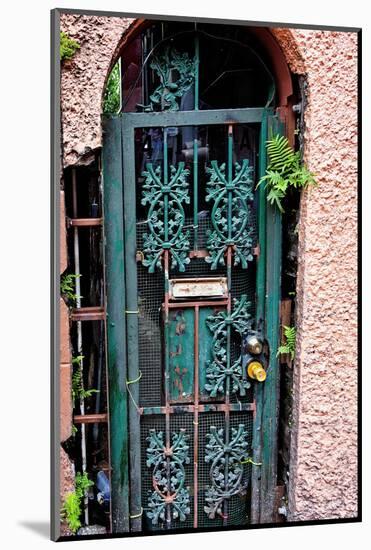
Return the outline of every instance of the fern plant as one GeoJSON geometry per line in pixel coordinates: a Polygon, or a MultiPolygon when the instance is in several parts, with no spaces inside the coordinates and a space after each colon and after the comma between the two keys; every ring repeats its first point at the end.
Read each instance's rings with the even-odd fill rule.
{"type": "Polygon", "coordinates": [[[311,185],[316,185],[315,176],[301,163],[300,152],[295,152],[289,143],[287,137],[276,135],[266,142],[266,147],[269,161],[266,173],[258,182],[257,187],[264,183],[267,191],[267,200],[271,205],[275,204],[282,213],[284,212],[282,201],[290,188],[299,189],[304,189],[311,185]]]}
{"type": "Polygon", "coordinates": [[[72,358],[72,365],[79,367],[75,371],[72,376],[72,386],[71,390],[73,403],[77,400],[85,399],[91,397],[95,393],[99,393],[99,390],[93,389],[85,390],[84,387],[82,378],[81,365],[84,356],[80,355],[72,358]]]}
{"type": "Polygon", "coordinates": [[[292,361],[295,356],[296,342],[296,327],[283,326],[284,330],[284,335],[286,342],[284,345],[279,346],[277,353],[277,356],[283,354],[289,354],[292,361]]]}
{"type": "Polygon", "coordinates": [[[80,44],[76,41],[70,38],[65,32],[61,31],[60,34],[60,62],[71,59],[78,49],[80,49],[80,44]]]}
{"type": "Polygon", "coordinates": [[[83,298],[75,293],[75,280],[82,276],[79,274],[66,274],[61,277],[60,282],[60,294],[64,296],[69,302],[75,303],[78,298],[83,298]]]}
{"type": "Polygon", "coordinates": [[[104,114],[117,114],[119,110],[120,106],[121,82],[121,78],[120,65],[118,61],[114,66],[108,78],[104,94],[103,103],[103,110],[104,114]]]}
{"type": "Polygon", "coordinates": [[[66,521],[70,529],[73,533],[77,532],[81,525],[80,519],[82,511],[82,503],[85,493],[89,488],[95,484],[88,478],[86,471],[82,474],[78,472],[75,479],[75,491],[68,493],[64,501],[61,511],[61,519],[66,521]]]}

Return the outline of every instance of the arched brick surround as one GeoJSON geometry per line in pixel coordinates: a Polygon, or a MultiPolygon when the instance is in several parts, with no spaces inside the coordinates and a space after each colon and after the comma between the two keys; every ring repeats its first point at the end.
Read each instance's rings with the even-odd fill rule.
{"type": "MultiPolygon", "coordinates": [[[[357,515],[357,366],[354,348],[357,340],[357,260],[356,256],[357,236],[357,37],[355,33],[278,28],[270,30],[280,46],[293,73],[305,75],[308,86],[305,114],[304,157],[308,168],[314,172],[319,186],[302,194],[299,229],[299,266],[297,284],[296,323],[298,332],[297,353],[294,369],[294,396],[289,497],[289,520],[303,520],[353,517],[357,515]]],[[[103,91],[108,72],[128,28],[136,23],[134,19],[61,14],[61,28],[82,45],[70,63],[63,66],[61,80],[63,167],[91,162],[92,154],[102,145],[101,104],[103,91]]]]}

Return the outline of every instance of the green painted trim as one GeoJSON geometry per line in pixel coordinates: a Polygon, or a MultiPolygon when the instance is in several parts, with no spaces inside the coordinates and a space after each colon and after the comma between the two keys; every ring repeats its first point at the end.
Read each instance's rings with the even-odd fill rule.
{"type": "MultiPolygon", "coordinates": [[[[261,500],[260,523],[269,523],[273,521],[274,515],[275,494],[277,481],[277,450],[279,391],[279,382],[280,376],[279,361],[276,356],[279,343],[279,309],[281,293],[281,254],[282,232],[281,214],[275,206],[267,204],[266,241],[267,254],[266,262],[266,337],[269,347],[269,364],[266,379],[263,390],[262,434],[261,500]]],[[[268,136],[272,127],[273,133],[284,133],[284,129],[277,117],[269,117],[268,124],[268,136]]]]}
{"type": "Polygon", "coordinates": [[[110,118],[103,121],[104,135],[103,147],[104,205],[105,265],[107,324],[107,352],[109,388],[110,434],[111,466],[112,470],[111,479],[112,505],[112,528],[114,533],[129,532],[129,506],[128,497],[129,477],[128,454],[128,431],[126,373],[126,340],[125,311],[126,307],[123,281],[125,274],[124,269],[122,191],[122,155],[121,122],[119,118],[110,118]]]}
{"type": "MultiPolygon", "coordinates": [[[[257,263],[256,288],[256,318],[259,329],[263,330],[265,322],[265,297],[266,275],[266,193],[263,185],[258,188],[258,241],[260,249],[259,257],[257,263]]],[[[252,454],[254,463],[261,464],[262,410],[263,384],[254,383],[254,399],[256,404],[255,419],[253,429],[252,454]]],[[[252,488],[251,501],[251,522],[254,524],[259,523],[260,513],[260,482],[261,468],[252,464],[252,471],[251,484],[252,488]]],[[[264,175],[267,165],[267,159],[265,143],[267,139],[267,124],[268,110],[264,113],[260,131],[259,152],[259,179],[264,175]]]]}
{"type": "MultiPolygon", "coordinates": [[[[117,283],[122,287],[126,286],[126,310],[135,313],[138,309],[137,269],[136,256],[136,198],[135,149],[134,133],[132,128],[127,128],[122,123],[123,155],[123,194],[124,225],[125,271],[125,286],[123,279],[117,283]]],[[[130,511],[130,531],[137,532],[142,530],[141,505],[141,475],[138,466],[141,462],[140,429],[140,416],[138,411],[139,399],[139,383],[133,383],[130,387],[130,392],[128,401],[130,434],[129,443],[130,489],[129,493],[130,511]]],[[[126,320],[128,380],[137,380],[139,376],[138,325],[138,316],[134,314],[128,314],[126,320]]]]}
{"type": "MultiPolygon", "coordinates": [[[[134,127],[195,125],[229,123],[237,113],[239,122],[262,122],[260,145],[259,175],[263,174],[266,167],[265,143],[270,127],[278,124],[271,110],[251,109],[217,112],[210,111],[167,113],[126,113],[117,118],[108,119],[105,123],[105,141],[103,156],[105,183],[108,187],[108,195],[105,199],[105,210],[110,213],[105,220],[106,231],[108,342],[111,403],[111,439],[113,475],[112,488],[114,532],[127,530],[131,515],[131,531],[141,531],[141,484],[140,471],[137,466],[140,461],[140,416],[137,406],[139,402],[139,384],[134,384],[130,387],[132,399],[127,396],[126,379],[133,380],[139,377],[137,340],[138,330],[138,320],[137,315],[119,316],[117,303],[122,310],[137,311],[136,246],[135,179],[134,152],[134,127]],[[125,450],[121,465],[126,476],[117,477],[119,451],[125,450]],[[122,144],[117,136],[117,127],[120,120],[122,125],[122,144]],[[122,229],[123,207],[125,211],[125,240],[122,229]],[[123,245],[125,241],[125,254],[126,278],[124,272],[123,245]],[[126,371],[126,357],[130,357],[127,376],[126,371]],[[130,463],[130,492],[128,474],[128,459],[130,463]],[[122,180],[125,197],[124,202],[122,195],[122,180]],[[122,167],[122,152],[126,161],[122,167]],[[127,507],[130,493],[130,513],[127,507]],[[130,443],[127,435],[130,424],[130,443]],[[126,301],[124,294],[126,282],[126,301]],[[127,417],[128,406],[130,422],[127,417]],[[120,184],[117,189],[117,177],[120,184]]],[[[278,389],[279,375],[276,351],[278,346],[281,254],[281,218],[279,213],[267,205],[264,191],[259,189],[258,201],[260,255],[257,266],[257,317],[262,320],[262,330],[266,318],[265,334],[270,350],[270,363],[266,382],[255,386],[256,409],[253,438],[253,462],[263,466],[252,466],[252,489],[253,493],[251,519],[253,523],[272,521],[276,482],[277,458],[278,389]]]]}
{"type": "Polygon", "coordinates": [[[162,127],[175,126],[195,126],[234,123],[261,123],[264,111],[264,108],[248,108],[246,109],[210,110],[163,112],[137,113],[122,113],[121,115],[125,128],[129,129],[129,127],[136,128],[162,127]]]}

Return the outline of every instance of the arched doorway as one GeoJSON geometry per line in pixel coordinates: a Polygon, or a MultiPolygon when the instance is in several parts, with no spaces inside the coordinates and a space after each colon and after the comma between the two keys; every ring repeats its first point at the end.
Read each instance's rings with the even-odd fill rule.
{"type": "MultiPolygon", "coordinates": [[[[280,68],[287,71],[276,54],[270,57],[261,42],[265,31],[249,32],[246,27],[188,23],[159,22],[144,24],[123,48],[122,113],[104,120],[103,160],[106,255],[108,367],[109,371],[113,531],[146,531],[236,526],[272,521],[277,457],[277,434],[279,309],[281,250],[281,221],[279,212],[267,204],[263,187],[255,188],[266,167],[265,142],[270,134],[285,133],[283,118],[291,132],[287,106],[290,87],[288,77],[276,78],[280,68]]],[[[275,51],[270,42],[268,52],[275,51]]]]}

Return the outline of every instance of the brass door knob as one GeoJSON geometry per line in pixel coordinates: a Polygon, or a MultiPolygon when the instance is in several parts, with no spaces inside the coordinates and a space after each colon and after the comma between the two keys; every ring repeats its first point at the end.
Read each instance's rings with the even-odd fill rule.
{"type": "Polygon", "coordinates": [[[250,336],[247,340],[246,344],[247,350],[250,354],[254,355],[258,355],[262,353],[263,348],[263,344],[261,340],[255,336],[250,336]]]}
{"type": "Polygon", "coordinates": [[[266,377],[266,372],[263,366],[260,362],[256,361],[253,361],[248,364],[248,376],[253,379],[258,381],[261,382],[265,381],[266,377]]]}

